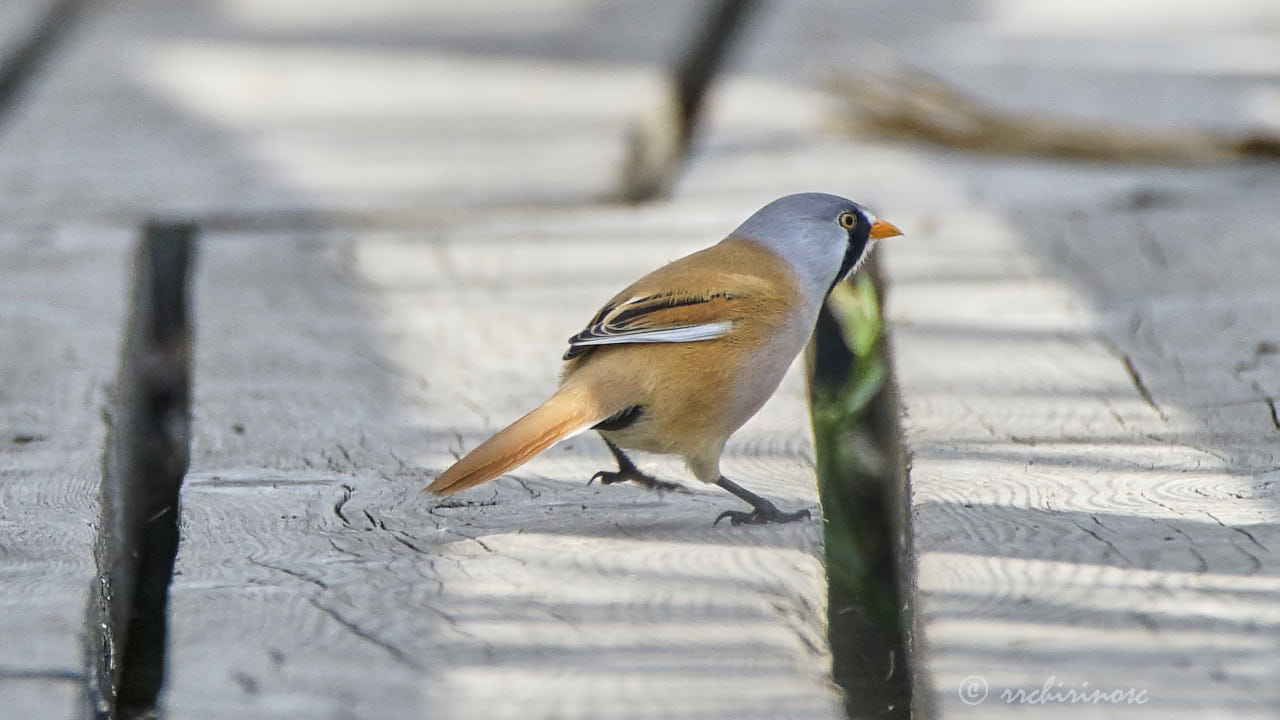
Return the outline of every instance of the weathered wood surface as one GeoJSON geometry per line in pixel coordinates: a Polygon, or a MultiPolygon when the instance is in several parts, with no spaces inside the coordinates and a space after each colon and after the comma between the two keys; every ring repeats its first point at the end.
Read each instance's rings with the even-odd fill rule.
{"type": "MultiPolygon", "coordinates": [[[[737,501],[706,489],[657,497],[629,487],[588,488],[583,483],[608,457],[592,438],[579,438],[456,506],[417,494],[434,471],[551,392],[563,343],[605,297],[646,269],[713,241],[777,191],[762,186],[738,197],[711,194],[649,211],[596,207],[613,189],[628,121],[657,88],[664,33],[676,39],[683,15],[638,16],[655,29],[641,37],[626,6],[535,8],[502,4],[443,8],[401,3],[309,8],[304,20],[290,3],[225,4],[136,2],[101,7],[90,16],[6,128],[8,182],[0,208],[15,223],[107,217],[127,223],[149,214],[196,216],[211,228],[198,269],[195,465],[185,494],[183,546],[173,593],[169,677],[161,709],[173,717],[399,715],[832,717],[840,711],[828,668],[818,521],[775,528],[710,528],[711,517],[737,501]]],[[[794,375],[776,401],[735,440],[724,469],[787,507],[816,506],[803,389],[794,375]]],[[[684,477],[674,462],[653,462],[662,475],[684,477]]]]}
{"type": "MultiPolygon", "coordinates": [[[[710,519],[737,501],[709,489],[657,497],[629,487],[585,487],[607,456],[595,440],[583,436],[455,505],[417,494],[435,471],[552,391],[563,344],[602,300],[643,271],[715,240],[777,191],[761,187],[739,197],[710,195],[646,211],[595,206],[613,190],[628,120],[656,81],[661,42],[636,38],[628,11],[510,5],[443,8],[401,3],[309,9],[303,24],[291,3],[224,4],[138,2],[107,6],[92,16],[10,124],[8,166],[23,170],[3,198],[3,211],[18,219],[193,214],[211,226],[197,270],[195,448],[184,501],[183,540],[172,597],[169,678],[161,709],[172,717],[403,715],[832,717],[840,711],[828,673],[818,521],[774,528],[710,528],[710,519]]],[[[790,507],[816,507],[803,389],[794,375],[779,398],[734,441],[725,472],[790,507]]],[[[676,36],[682,17],[672,12],[651,33],[676,36]]],[[[653,462],[663,476],[685,477],[673,462],[653,462]]]]}
{"type": "MultiPolygon", "coordinates": [[[[913,161],[929,166],[936,191],[910,201],[917,219],[902,221],[912,240],[884,248],[897,376],[904,407],[915,558],[920,710],[929,705],[941,717],[1273,717],[1280,704],[1280,579],[1276,399],[1280,326],[1275,199],[1280,193],[1274,166],[1189,170],[988,159],[921,151],[913,161]],[[1146,702],[1067,702],[1061,693],[1134,689],[1146,702]],[[1047,686],[1058,698],[1033,695],[1047,686]]],[[[1125,15],[1124,3],[1067,16],[1064,5],[994,7],[917,30],[922,66],[1008,107],[1157,127],[1205,126],[1234,129],[1275,121],[1274,54],[1277,13],[1274,4],[1239,2],[1187,17],[1188,7],[1154,17],[1125,15]]]]}
{"type": "Polygon", "coordinates": [[[681,3],[654,17],[641,5],[566,2],[542,6],[514,3],[323,2],[305,8],[286,1],[211,3],[135,0],[93,6],[17,109],[5,130],[10,152],[0,162],[15,170],[0,178],[0,218],[136,217],[159,213],[251,219],[272,225],[313,224],[316,216],[349,216],[421,227],[425,217],[465,207],[497,208],[590,203],[613,193],[630,118],[660,86],[657,70],[669,58],[696,3],[681,3]]]}
{"type": "MultiPolygon", "coordinates": [[[[826,675],[822,568],[813,554],[817,523],[747,530],[709,524],[733,500],[708,490],[659,496],[630,487],[588,487],[584,480],[609,459],[593,437],[575,439],[482,490],[442,502],[419,493],[431,475],[552,390],[561,338],[583,300],[618,285],[640,258],[655,261],[689,247],[655,235],[631,253],[583,246],[572,226],[627,228],[637,212],[575,213],[539,221],[529,213],[439,230],[438,240],[327,232],[328,237],[224,235],[206,239],[196,313],[200,320],[193,469],[185,489],[184,537],[172,599],[171,675],[164,706],[171,717],[296,716],[692,716],[711,711],[734,717],[828,717],[837,713],[826,675]],[[575,252],[598,273],[584,282],[573,268],[549,268],[538,259],[575,252]]],[[[786,393],[734,443],[725,471],[793,506],[813,505],[804,405],[794,376],[786,393]]],[[[657,473],[679,478],[677,463],[656,462],[657,473]]]]}
{"type": "MultiPolygon", "coordinates": [[[[1027,712],[1000,699],[1002,690],[1035,690],[1053,678],[1071,689],[1132,688],[1145,692],[1146,704],[1058,707],[1076,715],[1150,713],[1152,717],[1263,716],[1274,710],[1276,658],[1280,645],[1276,580],[1275,427],[1262,392],[1233,376],[1278,329],[1274,290],[1263,272],[1222,265],[1216,282],[1183,270],[1156,274],[1138,245],[1119,242],[1160,226],[1159,243],[1169,253],[1197,257],[1206,244],[1247,264],[1258,238],[1247,218],[1234,225],[1183,208],[1087,222],[1085,214],[1050,218],[1038,212],[1023,225],[1007,226],[970,215],[968,229],[924,238],[918,248],[889,254],[896,355],[906,418],[924,670],[942,715],[1027,712]],[[1111,272],[1113,283],[1100,298],[1070,285],[1070,270],[1052,261],[1052,251],[1089,259],[1092,279],[1111,272]],[[972,709],[959,694],[963,681],[979,675],[991,694],[972,709]],[[1222,331],[1224,313],[1238,318],[1222,331]]],[[[1241,219],[1258,207],[1228,202],[1241,219]]]]}
{"type": "MultiPolygon", "coordinates": [[[[99,222],[55,227],[25,223],[0,210],[0,338],[5,339],[0,359],[0,716],[19,718],[86,718],[92,692],[88,623],[95,581],[94,545],[100,514],[99,483],[106,429],[104,418],[124,325],[131,240],[127,231],[99,222]]],[[[0,178],[0,197],[23,180],[8,161],[19,147],[6,131],[47,43],[70,4],[51,0],[17,0],[0,4],[0,178]]]]}
{"type": "MultiPolygon", "coordinates": [[[[611,192],[631,114],[660,88],[655,76],[685,17],[619,5],[352,3],[141,2],[97,6],[0,133],[0,213],[7,229],[59,223],[52,236],[75,242],[76,296],[49,302],[103,321],[50,336],[72,347],[106,347],[125,283],[106,273],[125,245],[102,228],[158,211],[211,218],[199,279],[195,471],[187,491],[164,710],[176,717],[397,715],[619,715],[828,716],[837,711],[825,669],[817,524],[775,529],[708,529],[706,521],[733,499],[710,493],[662,496],[580,485],[608,456],[584,436],[454,506],[416,495],[434,471],[551,391],[561,344],[601,300],[640,271],[711,241],[761,202],[800,189],[832,190],[869,202],[910,236],[884,248],[911,469],[921,710],[961,713],[1262,717],[1274,709],[1277,666],[1275,379],[1274,167],[1179,171],[987,159],[822,135],[823,97],[796,80],[854,64],[874,40],[999,106],[1159,125],[1245,126],[1275,121],[1273,8],[1251,0],[1162,8],[1156,18],[1125,13],[1124,4],[917,4],[897,15],[840,2],[769,5],[734,63],[740,74],[713,93],[707,127],[672,203],[641,212],[593,205],[611,192]],[[1143,706],[1004,704],[1000,691],[1039,689],[1052,676],[1067,686],[1145,690],[1143,706]],[[989,683],[984,703],[965,704],[958,684],[973,674],[989,683]]],[[[45,421],[71,450],[33,442],[6,449],[5,516],[55,485],[24,485],[30,467],[64,466],[57,543],[91,542],[89,476],[96,471],[94,396],[116,357],[113,348],[75,358],[87,364],[15,417],[45,421]]],[[[736,444],[725,468],[789,506],[813,502],[807,438],[795,381],[736,444]]],[[[54,674],[0,682],[17,708],[69,707],[74,627],[54,621],[54,674]]],[[[4,550],[50,554],[13,570],[14,585],[93,573],[89,553],[15,540],[53,515],[5,531],[4,550]]],[[[35,377],[72,357],[50,351],[16,358],[17,377],[35,377]]],[[[32,335],[44,328],[44,311],[2,320],[32,335]]],[[[38,383],[5,383],[0,392],[37,389],[38,383]]]]}
{"type": "Polygon", "coordinates": [[[94,544],[99,516],[98,492],[105,428],[102,417],[118,354],[126,302],[131,236],[100,227],[82,227],[53,230],[0,230],[0,336],[5,340],[0,368],[0,707],[5,718],[81,718],[86,688],[86,620],[95,575],[94,544]]]}

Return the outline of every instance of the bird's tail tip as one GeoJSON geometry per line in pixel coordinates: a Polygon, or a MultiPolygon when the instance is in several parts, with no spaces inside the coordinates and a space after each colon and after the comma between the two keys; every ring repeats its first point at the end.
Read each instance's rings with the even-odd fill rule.
{"type": "Polygon", "coordinates": [[[539,407],[482,443],[438,476],[421,492],[441,496],[450,495],[491,480],[519,466],[555,443],[590,428],[611,414],[580,393],[561,391],[539,407]]]}

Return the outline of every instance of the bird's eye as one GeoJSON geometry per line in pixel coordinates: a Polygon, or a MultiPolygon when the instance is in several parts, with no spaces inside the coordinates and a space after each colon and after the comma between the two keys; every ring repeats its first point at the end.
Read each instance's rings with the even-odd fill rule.
{"type": "Polygon", "coordinates": [[[850,212],[844,212],[838,217],[838,221],[841,226],[846,229],[851,229],[855,227],[856,223],[856,218],[854,214],[850,212]]]}

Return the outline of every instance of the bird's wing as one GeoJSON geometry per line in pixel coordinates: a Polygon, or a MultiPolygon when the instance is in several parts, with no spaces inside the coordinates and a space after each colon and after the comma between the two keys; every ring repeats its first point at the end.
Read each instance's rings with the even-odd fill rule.
{"type": "Polygon", "coordinates": [[[732,329],[743,294],[721,290],[709,290],[701,292],[668,292],[644,294],[625,293],[604,306],[583,330],[569,339],[570,347],[563,358],[568,360],[586,353],[591,347],[610,344],[691,342],[714,339],[724,335],[732,329]]]}

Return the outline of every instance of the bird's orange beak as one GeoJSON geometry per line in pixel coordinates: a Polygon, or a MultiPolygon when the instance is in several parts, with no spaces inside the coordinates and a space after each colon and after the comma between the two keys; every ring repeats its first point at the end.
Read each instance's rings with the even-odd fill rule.
{"type": "Polygon", "coordinates": [[[875,240],[904,235],[897,227],[892,224],[882,220],[877,220],[870,228],[869,237],[875,240]]]}

